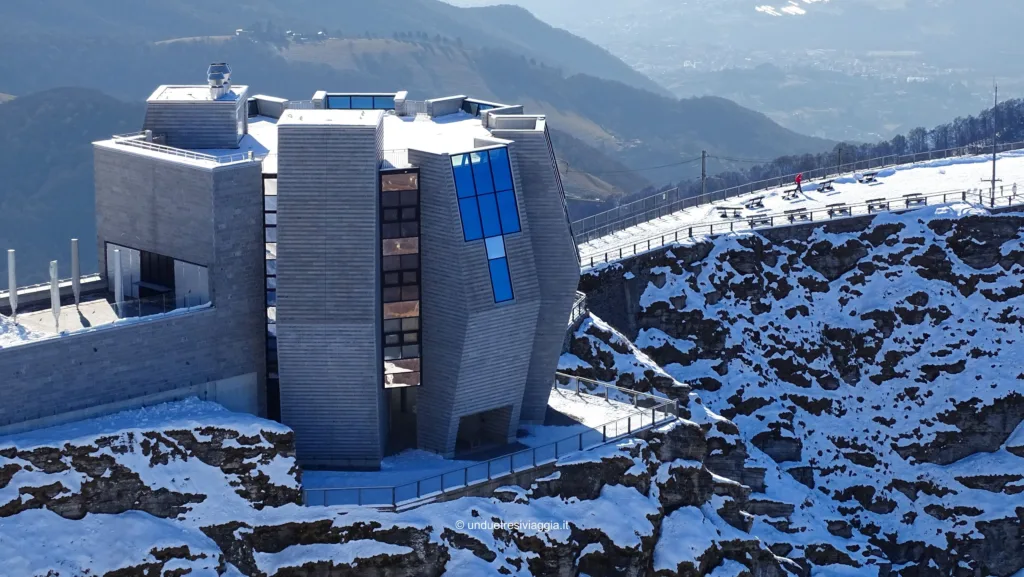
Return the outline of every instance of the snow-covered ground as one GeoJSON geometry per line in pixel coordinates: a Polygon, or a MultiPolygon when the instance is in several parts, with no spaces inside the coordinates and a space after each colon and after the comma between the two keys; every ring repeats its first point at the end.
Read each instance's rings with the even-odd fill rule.
{"type": "MultiPolygon", "coordinates": [[[[610,434],[628,428],[627,419],[634,418],[633,427],[637,427],[641,420],[636,416],[643,411],[645,418],[644,425],[649,424],[650,411],[644,411],[628,403],[583,393],[578,395],[573,391],[552,389],[549,399],[549,408],[578,422],[572,425],[524,425],[520,431],[526,434],[516,440],[528,448],[540,448],[572,439],[581,434],[591,434],[601,438],[602,427],[608,424],[611,428],[610,434]],[[623,421],[618,428],[613,424],[618,421],[623,421]]],[[[463,468],[487,464],[485,460],[445,459],[437,454],[419,450],[409,450],[383,459],[380,471],[352,472],[319,471],[311,470],[303,472],[303,486],[309,490],[361,487],[365,488],[384,487],[406,484],[457,471],[463,468]]],[[[662,411],[657,413],[659,419],[666,417],[662,411]]]]}
{"type": "MultiPolygon", "coordinates": [[[[861,205],[867,201],[882,198],[902,202],[904,195],[919,193],[923,195],[942,193],[958,193],[980,189],[984,191],[982,198],[988,205],[990,185],[984,181],[992,176],[991,156],[979,155],[922,162],[879,170],[876,182],[866,184],[858,181],[855,174],[846,174],[834,180],[835,192],[818,192],[820,181],[804,182],[802,194],[794,200],[783,200],[784,191],[793,188],[792,184],[765,191],[760,191],[687,209],[598,238],[580,245],[581,258],[586,265],[592,257],[601,262],[605,253],[625,248],[624,256],[632,256],[632,244],[691,227],[702,227],[695,234],[708,234],[707,225],[725,223],[734,220],[731,213],[728,219],[720,218],[719,207],[743,207],[739,217],[744,220],[761,215],[780,215],[792,209],[822,210],[831,204],[861,205]],[[755,197],[763,197],[764,208],[749,210],[743,206],[755,197]]],[[[1011,151],[998,155],[997,169],[1002,195],[998,200],[999,205],[1024,203],[1024,151],[1011,151]],[[1014,202],[1010,200],[1017,186],[1014,202]]],[[[950,194],[949,201],[962,200],[962,196],[950,194]]],[[[893,203],[891,209],[905,208],[904,204],[893,203]]],[[[929,204],[941,203],[941,198],[929,199],[929,204]]],[[[866,209],[854,213],[866,213],[866,209]]]]}

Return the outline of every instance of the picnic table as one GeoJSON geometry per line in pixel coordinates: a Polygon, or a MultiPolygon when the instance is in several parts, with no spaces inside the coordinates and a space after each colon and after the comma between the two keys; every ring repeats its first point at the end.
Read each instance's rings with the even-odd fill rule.
{"type": "Polygon", "coordinates": [[[869,183],[876,182],[877,180],[878,171],[870,171],[862,173],[859,182],[864,183],[869,183]]]}
{"type": "Polygon", "coordinates": [[[745,205],[746,208],[751,210],[755,209],[764,208],[764,196],[761,196],[749,199],[745,205]]]}
{"type": "Polygon", "coordinates": [[[889,210],[889,201],[883,198],[868,200],[867,203],[868,212],[873,213],[881,211],[889,210]]]}
{"type": "Polygon", "coordinates": [[[748,221],[750,228],[755,228],[765,226],[771,226],[773,223],[771,217],[767,216],[760,216],[756,217],[751,217],[748,221]]]}
{"type": "Polygon", "coordinates": [[[729,218],[731,213],[732,218],[736,218],[737,219],[741,217],[742,207],[718,207],[720,217],[724,219],[729,218]]]}
{"type": "Polygon", "coordinates": [[[830,217],[843,216],[850,216],[852,213],[851,208],[844,203],[836,203],[827,205],[828,213],[830,217]]]}
{"type": "Polygon", "coordinates": [[[797,220],[806,221],[810,220],[810,215],[804,207],[799,209],[787,210],[784,213],[790,223],[794,222],[797,220]]]}
{"type": "Polygon", "coordinates": [[[819,185],[818,190],[820,192],[835,192],[834,184],[834,180],[830,179],[829,180],[825,180],[819,185]]]}
{"type": "Polygon", "coordinates": [[[905,195],[904,194],[905,204],[908,209],[912,206],[927,205],[927,198],[922,196],[920,193],[913,193],[905,195]]]}

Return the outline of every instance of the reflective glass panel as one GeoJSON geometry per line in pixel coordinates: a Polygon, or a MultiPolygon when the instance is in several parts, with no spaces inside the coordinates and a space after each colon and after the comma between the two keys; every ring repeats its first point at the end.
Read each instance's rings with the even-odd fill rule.
{"type": "Polygon", "coordinates": [[[494,193],[494,185],[491,176],[489,157],[487,151],[471,153],[474,180],[475,180],[477,194],[494,193]]]}
{"type": "Polygon", "coordinates": [[[458,195],[461,198],[470,197],[475,195],[475,190],[473,182],[472,168],[469,162],[469,154],[452,156],[453,171],[458,195]]]}
{"type": "Polygon", "coordinates": [[[363,96],[351,96],[351,106],[353,109],[357,109],[361,110],[366,109],[374,109],[374,101],[373,97],[363,96]]]}
{"type": "Polygon", "coordinates": [[[509,190],[497,193],[497,199],[502,229],[504,234],[508,234],[520,232],[521,228],[514,190],[509,190]]]}
{"type": "Polygon", "coordinates": [[[490,149],[490,159],[495,188],[499,191],[509,190],[513,189],[512,175],[511,174],[507,148],[490,149]]]}
{"type": "Polygon", "coordinates": [[[505,248],[503,240],[501,236],[487,238],[485,241],[488,259],[505,258],[505,248]]]}
{"type": "Polygon", "coordinates": [[[374,108],[377,109],[388,110],[395,109],[395,101],[394,97],[374,97],[374,108]]]}
{"type": "Polygon", "coordinates": [[[350,98],[347,96],[327,96],[326,107],[328,109],[347,109],[351,108],[350,98]]]}
{"type": "Polygon", "coordinates": [[[502,234],[496,199],[494,194],[487,194],[478,196],[480,216],[482,223],[484,237],[497,236],[502,234]]]}
{"type": "Polygon", "coordinates": [[[480,216],[476,198],[470,197],[468,198],[460,198],[459,203],[465,241],[477,240],[484,237],[480,222],[480,216]]]}
{"type": "Polygon", "coordinates": [[[508,266],[506,258],[501,258],[488,261],[495,303],[497,303],[509,301],[513,299],[513,294],[508,266]]]}

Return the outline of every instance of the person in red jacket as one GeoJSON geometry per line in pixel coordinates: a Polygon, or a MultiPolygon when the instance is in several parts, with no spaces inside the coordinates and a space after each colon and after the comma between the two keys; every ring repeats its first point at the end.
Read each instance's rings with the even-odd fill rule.
{"type": "Polygon", "coordinates": [[[796,175],[795,180],[796,188],[797,192],[803,193],[802,192],[802,188],[801,184],[803,179],[803,177],[802,173],[800,173],[796,175]]]}

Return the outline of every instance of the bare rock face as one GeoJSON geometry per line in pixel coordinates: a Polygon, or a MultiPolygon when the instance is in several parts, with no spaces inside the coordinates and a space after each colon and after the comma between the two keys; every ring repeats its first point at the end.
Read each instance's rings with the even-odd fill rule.
{"type": "MultiPolygon", "coordinates": [[[[1017,541],[1024,513],[1024,358],[1024,216],[992,215],[963,204],[806,227],[734,235],[670,247],[592,271],[581,283],[592,309],[673,379],[691,385],[704,407],[732,422],[702,424],[709,445],[704,467],[754,490],[745,502],[724,495],[718,508],[734,527],[745,527],[745,514],[754,517],[750,532],[764,537],[773,551],[799,562],[805,570],[831,565],[849,565],[875,575],[1011,575],[1024,568],[1024,547],[1017,541]],[[819,518],[820,522],[801,521],[803,515],[819,518]]],[[[621,362],[602,367],[610,376],[630,369],[621,362]]]]}

